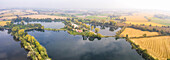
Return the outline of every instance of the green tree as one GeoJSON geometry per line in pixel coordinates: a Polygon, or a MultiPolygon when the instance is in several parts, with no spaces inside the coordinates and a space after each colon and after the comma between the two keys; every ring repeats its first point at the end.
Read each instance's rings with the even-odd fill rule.
{"type": "Polygon", "coordinates": [[[79,22],[79,25],[82,25],[82,22],[79,22]]]}
{"type": "Polygon", "coordinates": [[[44,26],[42,26],[41,29],[44,29],[44,26]]]}
{"type": "Polygon", "coordinates": [[[110,20],[110,25],[115,25],[117,23],[113,20],[110,20]]]}
{"type": "Polygon", "coordinates": [[[97,32],[97,37],[102,38],[100,37],[104,37],[102,34],[98,33],[97,32]]]}
{"type": "Polygon", "coordinates": [[[41,46],[39,42],[37,41],[35,41],[35,45],[38,47],[39,46],[41,46]]]}
{"type": "Polygon", "coordinates": [[[88,36],[93,37],[94,37],[94,33],[93,32],[89,32],[88,35],[88,36]]]}
{"type": "Polygon", "coordinates": [[[94,26],[91,26],[91,30],[95,29],[94,28],[94,26]]]}
{"type": "Polygon", "coordinates": [[[95,33],[98,33],[100,29],[99,28],[95,28],[95,33]]]}
{"type": "Polygon", "coordinates": [[[32,36],[28,36],[28,40],[26,41],[31,42],[32,40],[32,36]]]}
{"type": "Polygon", "coordinates": [[[24,25],[24,21],[22,19],[21,24],[22,25],[24,25]]]}
{"type": "Polygon", "coordinates": [[[41,51],[45,50],[44,49],[44,47],[40,46],[38,46],[38,50],[41,51]]]}
{"type": "Polygon", "coordinates": [[[16,26],[17,27],[13,27],[12,30],[13,32],[17,32],[20,28],[16,26]]]}
{"type": "Polygon", "coordinates": [[[90,25],[86,25],[86,28],[90,30],[90,25]]]}
{"type": "Polygon", "coordinates": [[[144,34],[143,33],[143,37],[146,37],[148,35],[144,34]]]}
{"type": "Polygon", "coordinates": [[[25,34],[24,30],[25,31],[26,30],[22,29],[18,31],[19,36],[24,36],[25,34]]]}
{"type": "Polygon", "coordinates": [[[10,26],[12,24],[10,22],[6,22],[7,26],[10,26]]]}
{"type": "Polygon", "coordinates": [[[128,34],[126,34],[126,39],[128,39],[128,34]]]}

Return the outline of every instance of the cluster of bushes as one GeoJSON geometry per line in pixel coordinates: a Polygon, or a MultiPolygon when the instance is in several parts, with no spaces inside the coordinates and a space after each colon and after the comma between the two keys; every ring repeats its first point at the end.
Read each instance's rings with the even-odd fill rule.
{"type": "Polygon", "coordinates": [[[42,25],[37,23],[38,24],[26,24],[28,25],[20,24],[13,24],[12,22],[10,23],[6,23],[8,24],[3,27],[7,29],[12,29],[12,28],[17,26],[18,27],[21,29],[29,30],[30,29],[44,29],[44,25],[43,27],[42,25]]]}
{"type": "Polygon", "coordinates": [[[107,20],[100,20],[98,21],[94,19],[95,20],[91,20],[90,23],[92,23],[96,25],[96,24],[101,25],[109,25],[107,26],[112,25],[112,26],[116,25],[116,22],[113,20],[105,21],[107,20]]]}
{"type": "Polygon", "coordinates": [[[57,31],[63,30],[66,31],[66,29],[55,29],[49,28],[45,28],[45,30],[57,31]]]}
{"type": "Polygon", "coordinates": [[[74,20],[74,23],[81,26],[80,28],[85,28],[89,30],[90,30],[90,25],[88,25],[84,23],[80,22],[82,21],[74,20]]]}
{"type": "Polygon", "coordinates": [[[4,30],[4,27],[0,26],[0,30],[4,30]]]}
{"type": "Polygon", "coordinates": [[[68,22],[69,21],[75,22],[76,20],[80,22],[87,23],[91,22],[90,21],[90,19],[77,18],[75,17],[73,18],[67,18],[68,22]]]}
{"type": "Polygon", "coordinates": [[[141,56],[147,60],[156,60],[156,59],[152,57],[152,56],[148,54],[146,49],[144,49],[144,50],[139,47],[139,45],[137,45],[128,38],[125,39],[129,42],[130,42],[131,45],[134,50],[135,48],[137,52],[141,55],[143,55],[141,56]]]}
{"type": "MultiPolygon", "coordinates": [[[[68,33],[72,34],[72,35],[84,35],[84,36],[88,36],[88,37],[96,37],[96,38],[101,38],[101,37],[104,37],[103,35],[100,34],[100,33],[97,33],[100,30],[99,28],[98,29],[97,28],[95,29],[96,33],[93,32],[87,31],[90,30],[90,25],[87,25],[83,23],[83,24],[77,21],[75,23],[80,25],[81,24],[82,26],[78,28],[75,29],[80,29],[84,31],[80,33],[73,30],[73,28],[74,26],[71,25],[71,22],[65,22],[66,25],[65,26],[64,28],[68,30],[69,30],[68,33]],[[86,28],[86,29],[83,29],[83,28],[86,28]],[[87,29],[89,29],[87,30],[87,29]],[[97,34],[96,33],[97,33],[97,34]]],[[[93,28],[92,29],[93,29],[93,28]]]]}
{"type": "Polygon", "coordinates": [[[89,32],[89,31],[78,33],[80,32],[72,31],[68,31],[69,34],[74,35],[80,35],[85,36],[91,38],[100,38],[105,37],[103,35],[99,33],[95,34],[94,32],[89,32]]]}
{"type": "Polygon", "coordinates": [[[120,38],[120,34],[126,29],[125,25],[122,29],[117,32],[116,33],[115,38],[116,36],[116,39],[120,38]]]}

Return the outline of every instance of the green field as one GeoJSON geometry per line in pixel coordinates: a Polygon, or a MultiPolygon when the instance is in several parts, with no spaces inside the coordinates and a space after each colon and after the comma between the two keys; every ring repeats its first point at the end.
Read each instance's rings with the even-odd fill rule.
{"type": "Polygon", "coordinates": [[[159,23],[160,24],[170,26],[170,19],[162,19],[154,17],[152,17],[151,20],[151,22],[159,23]]]}
{"type": "Polygon", "coordinates": [[[107,17],[103,17],[93,16],[88,16],[85,18],[92,19],[107,19],[107,17]]]}

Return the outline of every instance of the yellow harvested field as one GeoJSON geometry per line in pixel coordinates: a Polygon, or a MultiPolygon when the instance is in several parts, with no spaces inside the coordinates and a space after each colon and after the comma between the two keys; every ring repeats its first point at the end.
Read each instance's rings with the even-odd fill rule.
{"type": "Polygon", "coordinates": [[[139,45],[140,48],[145,49],[146,49],[149,54],[155,58],[158,58],[160,60],[167,60],[167,58],[170,58],[170,36],[161,36],[157,37],[143,38],[135,39],[131,39],[135,44],[139,45]]]}
{"type": "Polygon", "coordinates": [[[38,12],[31,10],[26,10],[26,12],[37,14],[38,14],[38,12]]]}
{"type": "Polygon", "coordinates": [[[40,19],[45,18],[47,18],[56,19],[54,18],[59,19],[66,19],[66,17],[55,16],[45,15],[25,15],[27,16],[20,16],[23,17],[35,18],[40,19]]]}
{"type": "Polygon", "coordinates": [[[153,17],[154,14],[152,13],[148,14],[150,13],[134,13],[134,14],[130,16],[123,16],[119,17],[122,18],[126,17],[126,21],[127,20],[125,23],[131,24],[129,23],[133,24],[137,25],[136,24],[140,25],[141,24],[150,25],[151,24],[153,26],[166,26],[164,25],[152,22],[148,22],[148,21],[145,17],[145,16],[149,17],[153,17]]]}
{"type": "Polygon", "coordinates": [[[119,35],[122,37],[126,37],[126,34],[128,34],[128,37],[142,37],[145,33],[146,35],[147,36],[151,36],[160,35],[158,34],[160,33],[156,32],[142,31],[137,29],[131,28],[127,28],[119,35]]]}
{"type": "Polygon", "coordinates": [[[12,22],[10,21],[0,21],[0,26],[2,26],[6,25],[7,22],[12,22]]]}
{"type": "Polygon", "coordinates": [[[121,18],[127,17],[126,18],[126,20],[129,22],[145,22],[149,21],[145,18],[143,17],[145,16],[122,16],[121,18]]]}

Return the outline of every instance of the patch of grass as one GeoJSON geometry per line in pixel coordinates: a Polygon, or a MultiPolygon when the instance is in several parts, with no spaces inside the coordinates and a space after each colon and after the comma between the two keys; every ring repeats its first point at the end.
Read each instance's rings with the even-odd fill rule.
{"type": "Polygon", "coordinates": [[[152,22],[157,23],[164,25],[170,26],[170,19],[162,19],[154,17],[152,17],[151,20],[152,22]]]}

